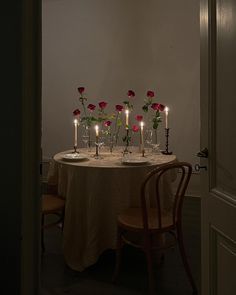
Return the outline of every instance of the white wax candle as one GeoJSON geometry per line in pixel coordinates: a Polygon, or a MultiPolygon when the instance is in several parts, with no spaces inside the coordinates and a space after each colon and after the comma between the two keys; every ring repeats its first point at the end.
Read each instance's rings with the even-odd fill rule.
{"type": "Polygon", "coordinates": [[[144,157],[144,148],[143,133],[143,128],[144,124],[142,120],[140,123],[140,127],[141,141],[141,151],[144,157]]]}
{"type": "Polygon", "coordinates": [[[96,142],[98,142],[99,130],[99,126],[97,125],[95,125],[96,138],[96,142]]]}
{"type": "Polygon", "coordinates": [[[78,120],[76,119],[74,119],[74,146],[77,147],[78,141],[78,120]]]}
{"type": "Polygon", "coordinates": [[[144,141],[143,138],[143,133],[144,123],[142,120],[140,123],[141,137],[141,143],[142,145],[144,141]]]}
{"type": "Polygon", "coordinates": [[[127,109],[125,110],[126,118],[126,129],[128,129],[129,123],[129,110],[127,109]]]}
{"type": "Polygon", "coordinates": [[[167,130],[168,126],[168,116],[169,108],[167,107],[165,107],[165,124],[167,126],[165,126],[167,130]]]}

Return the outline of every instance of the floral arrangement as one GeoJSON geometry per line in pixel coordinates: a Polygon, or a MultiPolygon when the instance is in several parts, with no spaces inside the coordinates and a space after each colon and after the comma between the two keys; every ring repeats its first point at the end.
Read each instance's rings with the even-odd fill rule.
{"type": "MultiPolygon", "coordinates": [[[[136,133],[140,130],[139,126],[142,120],[144,115],[138,114],[134,117],[137,123],[131,126],[128,121],[128,116],[134,109],[133,101],[135,97],[135,92],[132,90],[128,90],[127,94],[128,98],[122,102],[124,103],[115,105],[114,111],[110,114],[107,113],[107,109],[108,103],[102,100],[96,105],[88,102],[88,100],[85,94],[85,87],[78,87],[79,97],[79,101],[81,105],[81,109],[83,110],[83,115],[81,115],[81,110],[78,108],[73,111],[73,115],[77,118],[80,118],[80,122],[89,130],[89,146],[90,144],[90,127],[94,124],[100,124],[104,134],[109,138],[110,150],[112,151],[114,145],[118,144],[119,135],[122,125],[125,125],[126,133],[122,138],[128,148],[131,141],[131,137],[132,133],[136,133]],[[123,123],[122,116],[122,111],[125,111],[127,115],[125,124],[123,123]]],[[[149,90],[146,95],[142,109],[145,115],[149,113],[149,117],[148,121],[150,121],[153,129],[156,131],[161,121],[161,112],[164,111],[165,107],[164,105],[153,101],[155,95],[153,91],[149,90]]]]}
{"type": "Polygon", "coordinates": [[[160,122],[162,121],[161,118],[160,112],[164,111],[165,107],[164,105],[159,103],[153,102],[154,95],[155,95],[153,91],[147,91],[146,98],[144,101],[145,104],[143,105],[142,109],[145,113],[149,113],[148,112],[151,108],[153,112],[151,122],[152,120],[152,125],[153,129],[157,129],[159,125],[160,122]]]}

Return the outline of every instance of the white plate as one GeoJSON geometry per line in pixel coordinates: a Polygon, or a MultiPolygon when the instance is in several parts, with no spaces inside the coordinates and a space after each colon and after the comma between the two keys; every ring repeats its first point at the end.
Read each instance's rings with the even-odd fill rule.
{"type": "Polygon", "coordinates": [[[143,158],[131,158],[127,159],[123,159],[121,160],[122,164],[127,165],[142,165],[149,164],[149,161],[147,159],[143,158]]]}
{"type": "Polygon", "coordinates": [[[61,157],[65,160],[70,161],[81,161],[86,160],[88,159],[87,155],[78,153],[68,153],[62,156],[64,157],[61,157]]]}

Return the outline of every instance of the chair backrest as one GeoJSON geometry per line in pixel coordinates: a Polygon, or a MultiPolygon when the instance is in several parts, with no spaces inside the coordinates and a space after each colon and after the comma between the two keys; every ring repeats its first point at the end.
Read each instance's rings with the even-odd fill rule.
{"type": "Polygon", "coordinates": [[[57,175],[54,171],[54,169],[55,163],[53,159],[50,159],[49,163],[48,163],[47,180],[47,193],[50,194],[58,194],[57,181],[57,175]]]}
{"type": "Polygon", "coordinates": [[[183,200],[186,191],[192,172],[192,167],[190,163],[184,162],[173,162],[175,163],[166,164],[159,167],[149,172],[142,184],[141,191],[141,204],[142,208],[143,220],[144,229],[148,230],[148,217],[150,205],[150,197],[152,197],[152,192],[154,195],[154,203],[150,206],[156,208],[158,227],[160,229],[164,229],[165,225],[163,223],[163,216],[167,215],[171,216],[172,221],[171,225],[174,226],[176,222],[181,220],[183,200]]]}

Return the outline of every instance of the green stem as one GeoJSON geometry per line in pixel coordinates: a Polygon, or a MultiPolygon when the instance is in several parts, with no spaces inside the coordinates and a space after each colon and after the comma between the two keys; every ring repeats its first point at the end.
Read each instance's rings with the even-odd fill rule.
{"type": "Polygon", "coordinates": [[[87,114],[86,109],[84,104],[84,100],[82,100],[81,104],[82,102],[82,104],[85,116],[87,119],[87,114]]]}
{"type": "Polygon", "coordinates": [[[120,128],[120,127],[119,125],[116,135],[116,146],[118,141],[118,136],[120,128]]]}
{"type": "Polygon", "coordinates": [[[117,112],[115,122],[115,128],[113,136],[115,133],[115,141],[117,145],[118,138],[118,134],[120,127],[119,125],[118,130],[117,132],[117,123],[119,115],[119,112],[117,112]]]}
{"type": "Polygon", "coordinates": [[[157,129],[153,129],[155,130],[155,144],[157,144],[157,129]]]}

